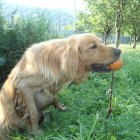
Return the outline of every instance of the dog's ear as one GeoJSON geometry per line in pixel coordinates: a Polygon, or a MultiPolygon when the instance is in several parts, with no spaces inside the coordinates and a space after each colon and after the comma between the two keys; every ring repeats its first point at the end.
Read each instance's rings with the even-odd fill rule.
{"type": "Polygon", "coordinates": [[[78,51],[79,49],[76,43],[70,43],[68,47],[67,45],[67,47],[62,55],[61,60],[61,66],[62,70],[65,74],[66,76],[72,80],[75,79],[78,71],[79,65],[79,58],[78,53],[79,53],[78,51]]]}

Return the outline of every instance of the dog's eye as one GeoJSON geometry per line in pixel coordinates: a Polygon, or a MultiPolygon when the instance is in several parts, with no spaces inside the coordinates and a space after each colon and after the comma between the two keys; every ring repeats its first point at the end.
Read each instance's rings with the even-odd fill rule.
{"type": "Polygon", "coordinates": [[[97,45],[94,45],[90,48],[92,49],[96,49],[97,47],[97,45]]]}

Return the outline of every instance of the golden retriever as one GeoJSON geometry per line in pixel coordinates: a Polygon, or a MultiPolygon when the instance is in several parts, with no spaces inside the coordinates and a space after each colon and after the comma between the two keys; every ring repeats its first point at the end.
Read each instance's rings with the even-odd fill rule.
{"type": "Polygon", "coordinates": [[[39,122],[42,117],[42,111],[52,104],[57,108],[61,110],[66,110],[67,108],[60,105],[57,100],[56,96],[58,91],[73,81],[76,81],[84,78],[91,71],[96,70],[96,65],[103,65],[104,67],[118,59],[120,56],[121,51],[118,49],[104,45],[99,38],[94,35],[90,33],[83,33],[85,34],[74,35],[68,38],[62,39],[58,39],[39,43],[33,45],[25,51],[21,59],[13,69],[5,82],[2,87],[0,94],[0,137],[4,140],[8,139],[4,136],[11,130],[27,127],[33,131],[39,131],[39,122]]]}

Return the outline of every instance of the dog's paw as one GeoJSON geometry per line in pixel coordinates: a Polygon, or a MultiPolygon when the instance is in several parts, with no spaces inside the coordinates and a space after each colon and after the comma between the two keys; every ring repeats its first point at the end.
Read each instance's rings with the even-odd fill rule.
{"type": "Polygon", "coordinates": [[[48,123],[46,122],[50,121],[51,115],[49,112],[43,112],[40,120],[39,121],[39,125],[41,125],[43,123],[48,123]]]}
{"type": "Polygon", "coordinates": [[[69,107],[65,106],[62,106],[58,109],[63,112],[69,110],[69,107]]]}

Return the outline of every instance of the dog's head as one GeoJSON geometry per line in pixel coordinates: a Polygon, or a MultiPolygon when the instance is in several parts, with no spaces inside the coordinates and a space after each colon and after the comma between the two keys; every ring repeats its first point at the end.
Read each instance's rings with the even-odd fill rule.
{"type": "MultiPolygon", "coordinates": [[[[76,35],[75,35],[69,39],[68,43],[68,47],[64,54],[65,58],[64,62],[68,65],[66,66],[72,73],[74,76],[74,71],[76,72],[81,71],[78,69],[83,69],[88,71],[103,72],[109,72],[109,69],[106,67],[110,64],[114,62],[120,57],[121,51],[121,50],[116,48],[110,47],[104,44],[99,38],[94,35],[90,33],[84,33],[86,34],[76,35]]],[[[69,72],[70,74],[70,71],[69,72]]]]}
{"type": "Polygon", "coordinates": [[[112,63],[116,61],[120,56],[121,52],[121,50],[116,48],[110,47],[104,44],[99,38],[92,34],[84,34],[86,35],[81,35],[81,39],[80,37],[78,43],[79,48],[80,56],[85,66],[86,67],[90,68],[95,71],[98,72],[102,71],[103,72],[109,72],[109,69],[107,69],[107,66],[112,63]]]}

